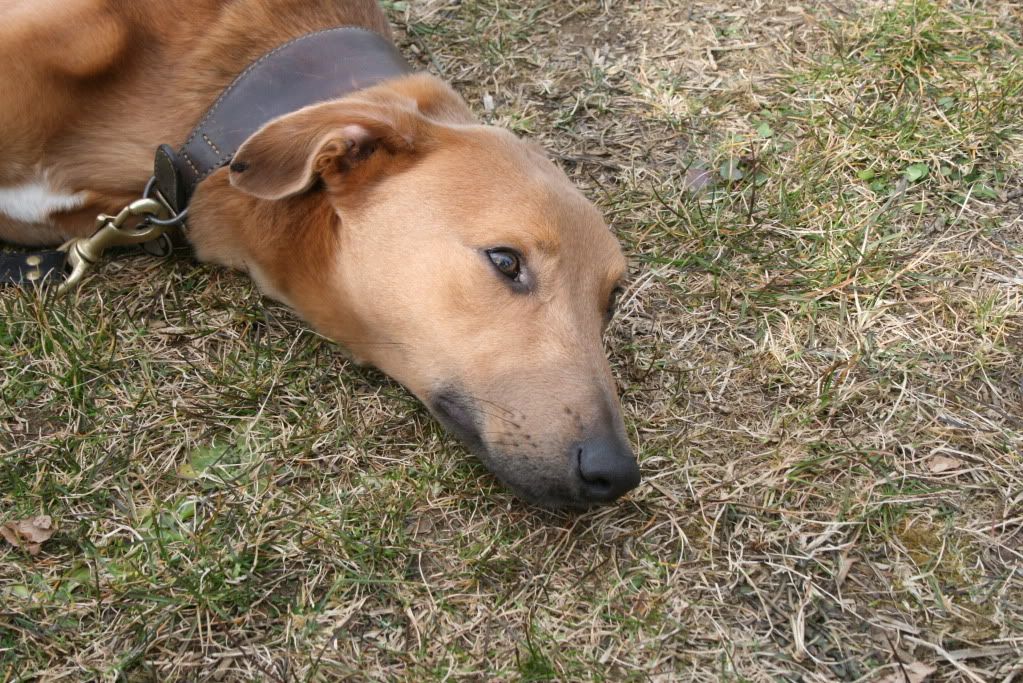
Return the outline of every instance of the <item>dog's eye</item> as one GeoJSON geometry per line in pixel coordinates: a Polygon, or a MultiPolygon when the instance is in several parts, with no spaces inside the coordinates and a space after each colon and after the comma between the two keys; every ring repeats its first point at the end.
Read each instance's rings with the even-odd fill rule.
{"type": "Polygon", "coordinates": [[[495,267],[505,276],[514,281],[519,281],[521,274],[521,260],[518,254],[513,251],[506,249],[494,249],[487,252],[488,256],[495,267]]]}

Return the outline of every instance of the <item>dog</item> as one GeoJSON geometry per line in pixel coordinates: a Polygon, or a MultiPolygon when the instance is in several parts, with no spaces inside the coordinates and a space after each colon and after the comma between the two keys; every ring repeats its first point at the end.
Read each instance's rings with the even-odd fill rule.
{"type": "MultiPolygon", "coordinates": [[[[188,208],[186,237],[197,259],[245,271],[264,294],[286,304],[321,334],[342,344],[356,361],[376,367],[406,387],[510,489],[531,503],[553,507],[586,507],[615,500],[638,484],[641,475],[628,440],[602,337],[627,268],[620,246],[596,209],[538,147],[500,128],[482,125],[454,89],[430,74],[409,72],[269,120],[244,140],[229,164],[214,170],[197,185],[188,208]]],[[[151,172],[155,145],[180,142],[246,67],[288,42],[336,27],[353,27],[393,46],[387,18],[374,0],[0,0],[0,240],[21,245],[53,245],[94,232],[97,213],[114,213],[139,197],[151,172]]]]}

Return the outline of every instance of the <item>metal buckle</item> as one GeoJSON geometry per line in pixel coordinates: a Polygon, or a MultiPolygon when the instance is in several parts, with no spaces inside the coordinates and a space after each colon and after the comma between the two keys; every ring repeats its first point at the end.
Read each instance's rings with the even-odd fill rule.
{"type": "Polygon", "coordinates": [[[72,239],[59,248],[67,253],[67,262],[70,273],[58,290],[61,294],[77,287],[90,269],[101,260],[104,251],[112,247],[140,244],[157,240],[170,230],[180,225],[187,216],[187,210],[174,215],[167,204],[157,192],[154,198],[154,181],[150,180],[141,199],[134,201],[114,216],[102,214],[96,218],[96,231],[89,237],[72,239]],[[141,221],[130,227],[124,227],[129,220],[142,217],[141,221]]]}

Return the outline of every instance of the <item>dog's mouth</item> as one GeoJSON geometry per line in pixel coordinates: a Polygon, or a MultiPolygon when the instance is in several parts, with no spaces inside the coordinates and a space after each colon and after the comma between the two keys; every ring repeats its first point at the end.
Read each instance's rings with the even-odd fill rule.
{"type": "Polygon", "coordinates": [[[569,491],[548,492],[540,493],[537,488],[550,489],[552,485],[537,487],[535,482],[531,482],[527,485],[520,481],[512,466],[515,458],[493,452],[486,443],[482,435],[481,416],[473,400],[460,391],[450,388],[446,388],[433,395],[428,404],[432,412],[445,429],[459,439],[468,450],[478,457],[491,473],[504,485],[525,501],[534,504],[549,507],[563,507],[570,504],[571,496],[569,491]]]}
{"type": "Polygon", "coordinates": [[[445,428],[457,437],[461,441],[474,453],[482,457],[485,455],[486,448],[480,432],[481,428],[477,415],[471,400],[459,392],[450,389],[446,389],[436,393],[428,405],[433,413],[445,428]]]}

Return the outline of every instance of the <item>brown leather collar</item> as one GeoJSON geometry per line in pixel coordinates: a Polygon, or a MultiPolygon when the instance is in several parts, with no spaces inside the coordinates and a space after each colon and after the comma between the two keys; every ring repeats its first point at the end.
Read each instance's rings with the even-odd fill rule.
{"type": "Polygon", "coordinates": [[[166,144],[157,149],[154,173],[156,187],[175,215],[184,211],[197,185],[216,170],[228,164],[242,143],[269,121],[307,106],[338,98],[389,79],[409,73],[411,69],[393,44],[386,38],[372,31],[358,27],[340,27],[308,34],[282,45],[254,62],[227,87],[194,129],[184,144],[176,153],[166,144]]]}

